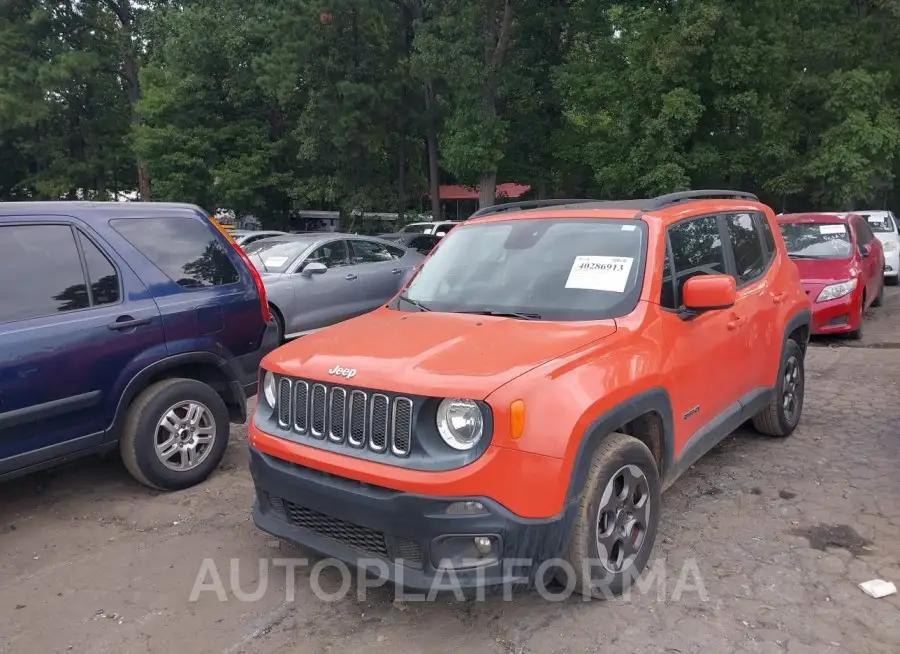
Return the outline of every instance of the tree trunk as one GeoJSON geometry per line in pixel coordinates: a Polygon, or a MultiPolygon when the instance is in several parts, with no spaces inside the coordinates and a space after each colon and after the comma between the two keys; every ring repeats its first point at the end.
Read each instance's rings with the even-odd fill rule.
{"type": "MultiPolygon", "coordinates": [[[[124,57],[122,73],[126,83],[126,89],[131,115],[132,129],[138,125],[137,105],[141,95],[139,80],[139,68],[134,41],[134,34],[133,15],[131,7],[131,0],[105,0],[106,5],[115,13],[120,23],[123,37],[128,46],[124,57]]],[[[143,201],[148,201],[150,197],[150,177],[146,164],[140,156],[136,156],[139,198],[143,201]]]]}
{"type": "Polygon", "coordinates": [[[407,154],[407,122],[404,116],[400,130],[399,157],[398,182],[398,227],[405,222],[405,215],[407,202],[406,197],[406,176],[407,154]]]}
{"type": "Polygon", "coordinates": [[[438,143],[438,130],[434,110],[434,101],[433,90],[430,79],[425,82],[425,100],[427,123],[427,131],[426,138],[428,154],[428,164],[432,213],[432,220],[437,221],[442,220],[440,198],[439,158],[438,143]]]}
{"type": "MultiPolygon", "coordinates": [[[[498,25],[488,16],[484,25],[485,63],[487,69],[482,92],[484,109],[488,119],[492,121],[497,118],[496,93],[498,82],[497,78],[498,72],[503,65],[506,53],[508,49],[512,27],[513,13],[511,0],[505,0],[503,13],[498,25]]],[[[494,205],[496,200],[497,163],[482,174],[479,184],[479,209],[494,205]]]]}
{"type": "Polygon", "coordinates": [[[479,185],[479,208],[483,208],[493,206],[496,201],[496,184],[497,172],[494,170],[482,175],[479,185]]]}

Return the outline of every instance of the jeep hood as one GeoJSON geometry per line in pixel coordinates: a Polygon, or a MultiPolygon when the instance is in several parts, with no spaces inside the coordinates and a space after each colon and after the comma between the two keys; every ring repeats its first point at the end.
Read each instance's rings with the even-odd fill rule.
{"type": "Polygon", "coordinates": [[[615,333],[616,327],[614,320],[566,323],[534,321],[463,314],[420,312],[407,313],[379,308],[374,312],[303,337],[284,346],[267,356],[263,364],[268,369],[300,378],[339,382],[353,386],[412,394],[483,399],[504,384],[545,362],[615,333]],[[356,371],[350,379],[329,372],[337,367],[356,371]]]}

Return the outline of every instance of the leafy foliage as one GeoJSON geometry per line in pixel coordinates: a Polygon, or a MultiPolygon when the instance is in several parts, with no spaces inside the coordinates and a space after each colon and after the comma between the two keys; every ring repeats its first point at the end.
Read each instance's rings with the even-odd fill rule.
{"type": "Polygon", "coordinates": [[[482,203],[493,202],[493,185],[501,180],[530,184],[534,195],[632,197],[694,187],[730,187],[755,191],[779,210],[881,206],[896,202],[895,180],[900,172],[900,4],[895,0],[621,0],[154,0],[10,0],[0,4],[0,198],[108,198],[128,192],[257,215],[270,226],[281,226],[299,209],[412,212],[428,210],[427,190],[442,182],[481,186],[482,203]]]}

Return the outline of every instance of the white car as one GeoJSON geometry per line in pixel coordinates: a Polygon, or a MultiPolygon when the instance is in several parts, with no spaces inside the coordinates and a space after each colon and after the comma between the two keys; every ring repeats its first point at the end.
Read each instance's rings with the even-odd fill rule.
{"type": "Polygon", "coordinates": [[[883,210],[875,211],[859,211],[855,212],[865,219],[877,238],[882,242],[885,260],[885,269],[884,274],[886,283],[893,285],[898,284],[898,274],[900,274],[900,233],[898,229],[897,220],[891,211],[883,210]]]}
{"type": "Polygon", "coordinates": [[[462,221],[434,221],[432,222],[417,222],[406,225],[401,231],[401,233],[416,233],[443,236],[451,229],[462,221]]]}

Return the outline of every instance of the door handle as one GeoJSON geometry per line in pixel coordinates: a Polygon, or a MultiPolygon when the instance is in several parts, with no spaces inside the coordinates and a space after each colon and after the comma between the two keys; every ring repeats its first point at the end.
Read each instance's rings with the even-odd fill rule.
{"type": "Polygon", "coordinates": [[[397,275],[402,273],[403,271],[403,269],[393,269],[392,272],[392,274],[397,275]]]}
{"type": "Polygon", "coordinates": [[[727,323],[728,330],[733,330],[737,329],[743,325],[746,320],[746,317],[738,317],[733,320],[727,323]]]}
{"type": "Polygon", "coordinates": [[[108,328],[112,330],[122,330],[134,328],[139,326],[146,325],[151,323],[151,318],[145,318],[135,319],[130,316],[126,315],[118,318],[113,322],[108,325],[108,328]]]}
{"type": "Polygon", "coordinates": [[[345,275],[345,280],[350,280],[350,281],[358,279],[358,275],[352,273],[348,273],[350,274],[345,275]]]}
{"type": "Polygon", "coordinates": [[[776,294],[773,294],[772,298],[774,303],[778,304],[782,303],[785,299],[787,295],[788,294],[784,292],[776,294]]]}

